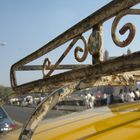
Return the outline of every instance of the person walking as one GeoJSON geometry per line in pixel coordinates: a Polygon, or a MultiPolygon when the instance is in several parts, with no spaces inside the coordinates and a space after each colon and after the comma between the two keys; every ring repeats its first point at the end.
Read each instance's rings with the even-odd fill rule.
{"type": "Polygon", "coordinates": [[[111,99],[110,98],[110,94],[107,94],[107,106],[110,105],[111,99]]]}
{"type": "Polygon", "coordinates": [[[84,99],[84,104],[86,107],[87,108],[88,101],[87,98],[87,94],[85,94],[84,99]]]}
{"type": "Polygon", "coordinates": [[[94,108],[94,103],[95,99],[94,95],[91,95],[89,99],[89,106],[91,109],[94,108]]]}
{"type": "Polygon", "coordinates": [[[89,92],[87,95],[87,103],[89,109],[90,107],[90,100],[91,94],[89,92]]]}
{"type": "Polygon", "coordinates": [[[106,105],[107,101],[107,94],[105,92],[103,95],[103,105],[106,105]]]}
{"type": "Polygon", "coordinates": [[[123,89],[120,89],[119,97],[120,97],[122,103],[123,103],[125,99],[123,89]]]}
{"type": "Polygon", "coordinates": [[[127,101],[129,102],[133,102],[135,97],[134,93],[129,89],[128,93],[127,94],[127,101]]]}

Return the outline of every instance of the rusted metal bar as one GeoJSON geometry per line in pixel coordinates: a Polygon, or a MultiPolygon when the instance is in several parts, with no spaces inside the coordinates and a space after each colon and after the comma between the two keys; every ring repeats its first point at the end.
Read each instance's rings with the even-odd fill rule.
{"type": "MultiPolygon", "coordinates": [[[[69,65],[71,64],[67,65],[59,65],[54,69],[59,70],[70,70],[79,69],[90,65],[87,64],[82,64],[84,65],[80,64],[82,65],[78,64],[69,65]]],[[[42,70],[43,66],[41,65],[27,65],[20,67],[15,70],[22,71],[29,71],[32,70],[30,71],[42,70]]],[[[54,68],[54,65],[49,66],[51,67],[46,67],[46,70],[49,70],[54,68]]]]}
{"type": "Polygon", "coordinates": [[[66,72],[43,79],[38,80],[25,84],[15,87],[15,89],[18,93],[18,91],[25,93],[24,92],[30,91],[34,88],[41,87],[45,87],[46,92],[48,88],[49,91],[51,88],[60,87],[64,86],[66,84],[74,81],[78,81],[88,77],[92,77],[92,78],[104,76],[115,74],[132,71],[139,70],[140,70],[140,52],[136,52],[130,55],[118,57],[118,58],[97,64],[92,66],[88,66],[80,69],[66,72]]]}
{"type": "Polygon", "coordinates": [[[92,77],[81,80],[78,87],[81,91],[81,89],[90,88],[95,86],[99,87],[97,86],[108,86],[108,85],[113,87],[114,86],[129,86],[133,85],[132,86],[136,85],[137,80],[140,79],[140,78],[135,77],[135,75],[133,75],[130,71],[129,73],[127,72],[125,73],[117,74],[113,75],[100,77],[96,78],[92,78],[92,77]]]}

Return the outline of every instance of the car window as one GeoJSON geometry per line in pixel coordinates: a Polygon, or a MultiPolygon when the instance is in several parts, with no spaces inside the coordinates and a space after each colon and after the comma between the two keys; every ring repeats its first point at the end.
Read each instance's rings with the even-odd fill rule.
{"type": "Polygon", "coordinates": [[[7,116],[2,108],[0,108],[0,119],[7,118],[7,116]]]}

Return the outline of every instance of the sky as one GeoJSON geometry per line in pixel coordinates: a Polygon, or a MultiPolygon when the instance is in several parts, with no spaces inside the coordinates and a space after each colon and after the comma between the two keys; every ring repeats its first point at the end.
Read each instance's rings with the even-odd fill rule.
{"type": "MultiPolygon", "coordinates": [[[[112,0],[58,0],[19,0],[0,0],[0,85],[10,86],[10,68],[13,64],[41,47],[65,31],[100,8],[112,0]]],[[[117,56],[127,52],[128,47],[133,52],[137,50],[139,45],[138,40],[139,32],[138,32],[134,41],[136,43],[132,43],[127,47],[123,49],[116,47],[113,42],[111,36],[111,31],[110,33],[113,18],[108,21],[104,23],[104,50],[108,50],[110,56],[117,56]]],[[[67,43],[61,47],[31,63],[32,64],[38,64],[42,65],[45,58],[48,57],[51,59],[53,64],[56,62],[59,57],[63,52],[68,45],[67,43]]],[[[18,85],[27,81],[31,81],[42,77],[42,71],[38,72],[17,72],[18,85]]],[[[132,17],[128,16],[122,19],[120,26],[129,21],[134,22],[136,26],[140,25],[139,21],[137,16],[132,17]]],[[[72,64],[77,63],[74,58],[73,53],[73,49],[62,63],[65,64],[72,64]]],[[[91,56],[88,56],[87,60],[83,63],[91,64],[91,56]]]]}

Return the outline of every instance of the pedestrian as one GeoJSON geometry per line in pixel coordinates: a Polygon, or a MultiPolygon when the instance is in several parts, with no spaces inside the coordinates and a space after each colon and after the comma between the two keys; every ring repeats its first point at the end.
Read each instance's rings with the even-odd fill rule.
{"type": "Polygon", "coordinates": [[[135,97],[134,93],[129,89],[129,91],[127,93],[127,101],[129,102],[133,102],[135,97]]]}
{"type": "Polygon", "coordinates": [[[105,92],[103,95],[103,105],[106,105],[107,99],[107,94],[105,92]]]}
{"type": "Polygon", "coordinates": [[[88,98],[87,94],[85,94],[84,99],[84,104],[86,107],[87,109],[89,107],[88,102],[88,98]]]}
{"type": "Polygon", "coordinates": [[[135,95],[132,90],[130,90],[131,102],[133,102],[135,98],[135,95]]]}
{"type": "Polygon", "coordinates": [[[95,99],[94,95],[91,95],[89,99],[89,106],[90,108],[94,108],[94,103],[95,99]]]}
{"type": "Polygon", "coordinates": [[[90,102],[91,94],[89,92],[87,95],[87,99],[88,103],[87,101],[88,107],[89,109],[90,107],[90,102]]]}
{"type": "Polygon", "coordinates": [[[119,96],[121,100],[121,102],[124,102],[125,99],[123,89],[120,89],[119,96]]]}
{"type": "Polygon", "coordinates": [[[110,100],[111,102],[110,95],[110,94],[107,94],[107,105],[110,105],[110,100]]]}

